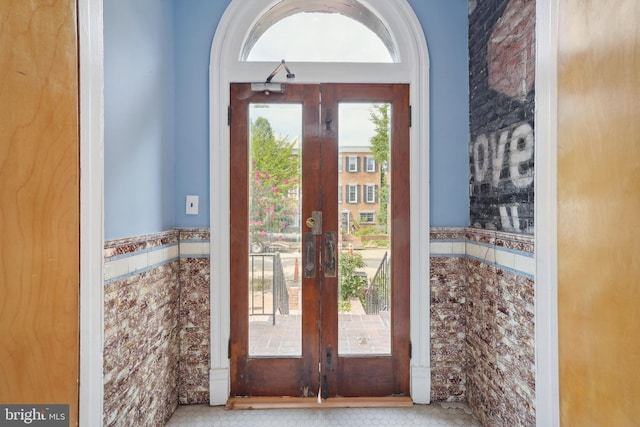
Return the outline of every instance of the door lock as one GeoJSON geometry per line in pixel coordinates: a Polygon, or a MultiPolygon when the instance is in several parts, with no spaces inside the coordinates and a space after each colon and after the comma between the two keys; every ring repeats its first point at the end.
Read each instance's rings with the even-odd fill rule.
{"type": "Polygon", "coordinates": [[[312,216],[306,219],[305,224],[310,228],[313,235],[322,235],[322,211],[313,211],[312,216]]]}

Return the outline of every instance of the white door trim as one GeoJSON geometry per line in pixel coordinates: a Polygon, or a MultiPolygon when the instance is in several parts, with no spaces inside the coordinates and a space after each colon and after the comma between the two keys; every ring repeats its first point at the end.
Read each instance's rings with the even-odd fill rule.
{"type": "MultiPolygon", "coordinates": [[[[78,0],[80,67],[80,153],[81,175],[80,190],[81,214],[80,328],[80,425],[89,425],[102,418],[103,389],[102,374],[102,360],[103,312],[102,308],[103,186],[103,118],[103,0],[78,0]]],[[[559,426],[559,408],[557,318],[557,239],[556,224],[557,90],[558,0],[537,1],[537,37],[536,130],[538,144],[536,148],[536,332],[536,409],[538,426],[559,426]]],[[[222,96],[228,89],[230,71],[221,69],[223,47],[229,43],[226,36],[244,2],[236,0],[229,7],[218,27],[211,51],[211,119],[210,123],[211,149],[211,200],[212,258],[211,291],[212,301],[211,404],[222,404],[228,393],[228,363],[226,344],[229,334],[228,275],[228,262],[229,221],[220,206],[229,206],[228,164],[223,161],[228,155],[228,129],[223,115],[228,95],[215,103],[213,96],[222,96]],[[227,140],[227,146],[214,142],[227,140]]],[[[423,243],[417,252],[412,240],[412,266],[422,266],[412,270],[411,328],[414,345],[412,364],[412,394],[416,402],[429,402],[430,366],[428,337],[429,325],[429,312],[420,313],[420,307],[429,307],[429,284],[415,278],[429,278],[428,250],[423,243]],[[425,390],[426,396],[417,396],[417,389],[425,390]],[[419,291],[415,293],[416,281],[419,291]]],[[[428,164],[428,56],[424,40],[416,40],[413,47],[420,70],[416,71],[418,87],[413,87],[412,94],[414,125],[412,132],[412,171],[428,164]]],[[[420,224],[411,223],[418,241],[428,242],[428,167],[419,173],[417,190],[412,182],[412,211],[419,214],[411,216],[414,222],[421,218],[420,224]],[[416,206],[415,190],[424,193],[416,206]]],[[[415,19],[409,19],[409,32],[423,39],[422,30],[415,19]]],[[[410,6],[403,1],[400,5],[404,16],[410,6]]],[[[265,65],[266,75],[273,69],[265,65]]]]}
{"type": "MultiPolygon", "coordinates": [[[[412,347],[411,372],[411,394],[415,403],[430,403],[430,358],[429,335],[430,326],[429,241],[429,59],[424,32],[411,7],[406,0],[367,0],[364,4],[376,13],[387,26],[398,46],[402,62],[398,64],[317,64],[288,62],[288,66],[296,74],[295,83],[348,82],[379,83],[410,83],[412,111],[414,117],[410,135],[411,157],[411,294],[410,324],[412,347]]],[[[247,63],[239,60],[242,45],[255,20],[278,1],[270,0],[232,0],[218,24],[212,44],[210,63],[210,172],[211,211],[211,337],[210,378],[210,405],[224,405],[229,395],[229,372],[228,343],[230,331],[229,212],[229,133],[227,122],[227,108],[229,104],[229,86],[230,82],[263,81],[274,68],[275,63],[247,63]]]]}
{"type": "Polygon", "coordinates": [[[536,106],[535,195],[536,287],[535,298],[536,396],[536,423],[538,427],[550,427],[559,426],[559,383],[558,360],[557,241],[557,96],[558,14],[558,0],[538,1],[536,5],[536,106]]]}
{"type": "Polygon", "coordinates": [[[80,121],[80,316],[80,362],[79,401],[79,426],[100,425],[103,418],[103,261],[103,187],[104,173],[103,158],[104,136],[104,104],[103,89],[104,85],[103,42],[103,0],[78,0],[79,97],[80,121]]]}

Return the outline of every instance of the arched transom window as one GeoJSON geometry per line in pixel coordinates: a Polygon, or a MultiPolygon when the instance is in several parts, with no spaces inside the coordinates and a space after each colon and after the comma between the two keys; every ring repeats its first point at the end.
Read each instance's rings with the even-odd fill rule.
{"type": "Polygon", "coordinates": [[[284,0],[279,2],[262,15],[250,31],[242,49],[241,61],[279,61],[283,59],[295,62],[347,62],[388,63],[399,62],[399,55],[389,31],[382,21],[370,10],[355,0],[349,0],[332,4],[330,2],[313,0],[284,0]]]}

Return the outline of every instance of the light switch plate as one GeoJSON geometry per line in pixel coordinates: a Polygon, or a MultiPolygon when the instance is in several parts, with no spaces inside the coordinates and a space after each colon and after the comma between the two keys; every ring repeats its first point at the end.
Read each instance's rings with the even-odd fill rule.
{"type": "Polygon", "coordinates": [[[197,195],[187,195],[186,198],[186,214],[189,215],[196,215],[198,214],[198,210],[199,196],[197,195]]]}

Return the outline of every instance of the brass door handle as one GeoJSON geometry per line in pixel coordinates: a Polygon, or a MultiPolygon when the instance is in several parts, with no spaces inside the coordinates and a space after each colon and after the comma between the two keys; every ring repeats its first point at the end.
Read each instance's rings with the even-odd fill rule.
{"type": "Polygon", "coordinates": [[[324,270],[324,277],[336,277],[337,264],[336,255],[337,241],[336,236],[336,232],[326,232],[324,236],[324,257],[325,261],[324,270]]]}
{"type": "Polygon", "coordinates": [[[303,268],[305,278],[314,278],[316,269],[315,260],[316,256],[315,245],[315,236],[309,232],[305,232],[304,235],[304,252],[305,250],[303,268]]]}

